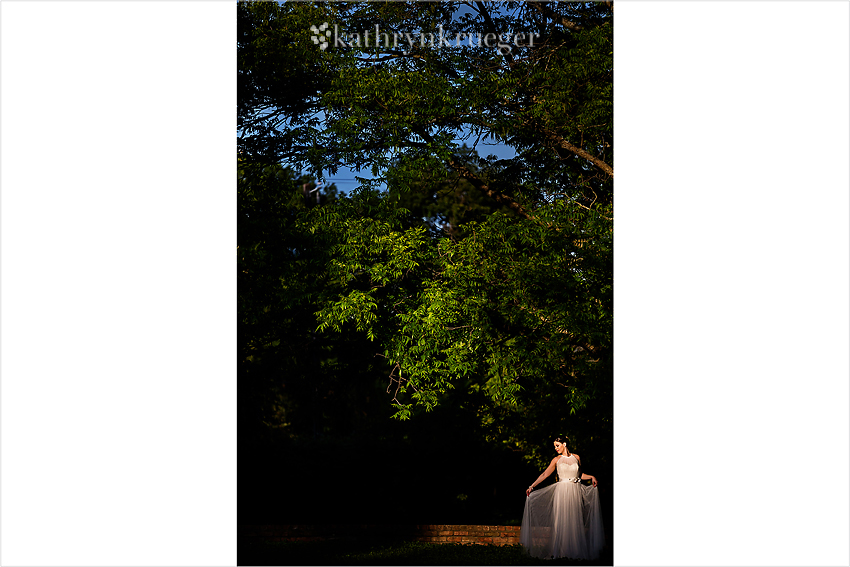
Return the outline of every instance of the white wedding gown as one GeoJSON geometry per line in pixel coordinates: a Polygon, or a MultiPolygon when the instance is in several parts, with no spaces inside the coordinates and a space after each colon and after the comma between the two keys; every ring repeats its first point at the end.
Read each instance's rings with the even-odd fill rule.
{"type": "Polygon", "coordinates": [[[521,527],[520,542],[532,556],[539,558],[551,558],[566,557],[578,559],[594,559],[599,557],[604,543],[604,534],[597,488],[580,484],[578,461],[573,455],[560,457],[557,463],[558,482],[531,493],[527,498],[521,527]]]}

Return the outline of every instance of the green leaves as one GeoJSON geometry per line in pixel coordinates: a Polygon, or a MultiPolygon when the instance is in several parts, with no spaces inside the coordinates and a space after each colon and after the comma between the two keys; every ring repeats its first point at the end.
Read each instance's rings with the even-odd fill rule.
{"type": "MultiPolygon", "coordinates": [[[[275,3],[239,3],[240,143],[240,297],[253,361],[259,349],[292,347],[284,335],[358,338],[382,353],[380,377],[390,379],[389,397],[400,420],[468,395],[475,398],[482,423],[525,452],[533,432],[517,422],[522,415],[547,425],[571,414],[575,423],[610,395],[613,303],[613,178],[613,28],[610,11],[592,3],[515,4],[477,3],[461,18],[454,3],[393,2],[275,3]],[[541,41],[504,53],[486,45],[436,46],[417,43],[400,48],[364,44],[319,48],[311,41],[309,27],[324,22],[343,33],[362,34],[379,26],[384,33],[476,33],[518,32],[537,33],[541,41]],[[342,166],[374,173],[344,199],[328,191],[319,203],[307,202],[291,170],[269,164],[283,162],[299,170],[334,172],[342,166]],[[494,139],[512,146],[517,155],[507,160],[478,154],[494,139]]],[[[318,361],[335,357],[335,351],[312,350],[318,361]]]]}
{"type": "Polygon", "coordinates": [[[354,290],[346,295],[341,296],[340,300],[330,305],[324,310],[317,313],[319,324],[318,330],[322,331],[329,326],[338,332],[342,330],[342,325],[348,322],[353,323],[358,331],[364,331],[370,340],[374,340],[374,332],[372,326],[377,319],[375,312],[376,302],[371,293],[354,290]]]}

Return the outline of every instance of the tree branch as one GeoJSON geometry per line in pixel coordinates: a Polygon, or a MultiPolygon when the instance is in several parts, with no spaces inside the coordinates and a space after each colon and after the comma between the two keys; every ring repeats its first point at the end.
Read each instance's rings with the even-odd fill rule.
{"type": "Polygon", "coordinates": [[[531,220],[533,217],[517,202],[509,196],[491,189],[488,184],[472,172],[464,165],[451,158],[447,160],[448,165],[460,174],[460,176],[468,180],[477,189],[490,198],[499,203],[507,206],[513,210],[522,217],[531,220]]]}
{"type": "Polygon", "coordinates": [[[551,320],[540,313],[538,309],[534,308],[526,308],[515,301],[516,306],[520,309],[529,313],[536,317],[544,323],[553,326],[558,333],[566,335],[571,341],[575,345],[585,350],[593,356],[598,356],[600,351],[600,347],[594,347],[585,341],[579,340],[577,336],[567,330],[562,328],[551,320]]]}
{"type": "MultiPolygon", "coordinates": [[[[506,205],[522,217],[527,219],[532,220],[532,216],[517,202],[509,196],[491,189],[487,183],[470,170],[463,164],[451,157],[446,160],[449,166],[456,171],[462,177],[466,179],[477,189],[490,198],[501,204],[506,205]]],[[[427,132],[421,131],[417,133],[430,144],[434,140],[427,132]]]]}
{"type": "MultiPolygon", "coordinates": [[[[480,0],[475,1],[475,9],[481,14],[485,21],[487,26],[486,32],[496,34],[498,37],[499,33],[497,30],[488,10],[484,9],[484,2],[480,0]]],[[[508,63],[509,68],[514,67],[514,59],[509,48],[505,54],[500,49],[499,51],[505,58],[508,63]]]]}
{"type": "Polygon", "coordinates": [[[584,27],[560,15],[546,5],[546,3],[538,2],[529,2],[528,4],[538,10],[543,15],[550,19],[559,23],[571,31],[581,31],[584,27]]]}
{"type": "MultiPolygon", "coordinates": [[[[558,134],[548,130],[544,132],[549,146],[556,149],[556,153],[559,148],[573,153],[589,161],[601,169],[610,176],[613,177],[614,173],[612,167],[602,160],[594,156],[581,148],[571,144],[558,134]]],[[[560,152],[557,153],[560,157],[560,152]]]]}

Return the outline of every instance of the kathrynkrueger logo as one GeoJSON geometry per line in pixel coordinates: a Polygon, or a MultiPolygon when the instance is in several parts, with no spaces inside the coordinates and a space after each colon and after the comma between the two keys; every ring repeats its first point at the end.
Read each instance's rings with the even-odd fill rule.
{"type": "Polygon", "coordinates": [[[319,45],[321,50],[325,50],[329,44],[325,38],[331,36],[331,31],[328,29],[329,25],[326,21],[325,23],[321,24],[318,29],[313,24],[310,28],[314,35],[311,38],[314,44],[319,45]]]}
{"type": "Polygon", "coordinates": [[[375,25],[375,29],[359,33],[339,34],[338,25],[334,25],[333,33],[329,28],[329,24],[325,21],[317,28],[314,24],[310,28],[313,43],[319,46],[321,50],[325,50],[329,44],[328,40],[333,35],[333,47],[376,47],[397,48],[399,43],[406,44],[411,50],[418,41],[422,47],[461,47],[461,43],[468,40],[469,46],[488,47],[498,47],[503,54],[512,51],[512,43],[518,47],[528,46],[533,48],[535,39],[540,35],[536,33],[516,33],[510,32],[486,34],[459,32],[453,36],[445,34],[442,25],[438,26],[439,33],[421,33],[415,34],[395,32],[381,32],[379,25],[375,25]]]}

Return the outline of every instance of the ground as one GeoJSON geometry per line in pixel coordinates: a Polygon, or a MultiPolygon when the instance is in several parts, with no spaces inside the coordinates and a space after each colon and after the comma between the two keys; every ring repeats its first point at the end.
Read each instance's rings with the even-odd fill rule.
{"type": "Polygon", "coordinates": [[[521,545],[500,546],[465,544],[438,544],[415,542],[386,542],[343,540],[318,542],[280,542],[239,544],[238,561],[239,566],[262,565],[613,565],[612,553],[606,549],[601,558],[593,562],[567,559],[541,560],[527,556],[521,545]]]}

